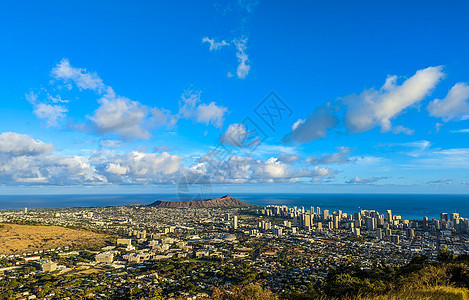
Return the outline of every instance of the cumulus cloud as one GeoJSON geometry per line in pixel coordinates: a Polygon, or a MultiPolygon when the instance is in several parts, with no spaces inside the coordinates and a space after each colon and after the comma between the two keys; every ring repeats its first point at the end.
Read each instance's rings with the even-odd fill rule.
{"type": "Polygon", "coordinates": [[[251,147],[259,144],[261,140],[257,137],[254,137],[253,134],[255,132],[249,132],[246,128],[243,123],[233,123],[235,124],[230,124],[226,131],[221,135],[219,139],[221,143],[235,147],[251,147]]]}
{"type": "Polygon", "coordinates": [[[256,159],[250,156],[231,155],[225,160],[216,159],[211,153],[187,167],[182,164],[183,157],[164,152],[156,153],[148,153],[141,151],[134,151],[127,153],[120,153],[109,150],[95,151],[89,156],[73,156],[61,155],[53,153],[54,147],[41,141],[35,140],[26,135],[8,132],[0,134],[0,181],[5,184],[13,185],[20,184],[67,185],[138,184],[177,184],[182,176],[210,178],[211,183],[274,183],[279,182],[292,183],[300,181],[319,181],[332,178],[336,171],[325,167],[309,167],[297,162],[300,160],[297,156],[284,154],[266,159],[256,159]]]}
{"type": "Polygon", "coordinates": [[[227,111],[226,107],[219,106],[214,103],[216,102],[212,102],[207,105],[208,104],[200,104],[197,108],[197,121],[200,123],[211,124],[218,128],[220,128],[223,124],[224,119],[224,115],[227,111]]]}
{"type": "Polygon", "coordinates": [[[303,120],[301,119],[293,124],[291,133],[284,137],[283,141],[287,143],[293,143],[297,144],[310,142],[319,138],[326,137],[328,128],[333,128],[337,122],[337,118],[333,115],[332,111],[326,108],[319,108],[308,117],[307,119],[303,120]]]}
{"type": "Polygon", "coordinates": [[[335,170],[333,170],[327,167],[321,167],[315,166],[311,174],[313,182],[314,181],[320,181],[324,179],[324,178],[328,178],[330,179],[332,175],[336,174],[338,172],[335,170]]]}
{"type": "Polygon", "coordinates": [[[41,141],[35,140],[28,136],[15,133],[8,132],[0,134],[0,181],[5,184],[49,184],[58,185],[81,184],[100,184],[106,182],[106,178],[98,174],[94,168],[89,163],[88,158],[79,156],[61,156],[52,153],[54,147],[41,141]]]}
{"type": "MultiPolygon", "coordinates": [[[[86,69],[73,67],[68,59],[63,59],[51,72],[53,78],[75,85],[80,89],[86,89],[94,91],[102,97],[97,100],[100,105],[88,119],[91,121],[91,126],[85,126],[81,124],[75,128],[93,128],[97,133],[105,135],[114,134],[119,138],[128,141],[138,139],[147,139],[151,137],[150,131],[157,127],[165,126],[172,129],[176,124],[180,116],[173,114],[164,108],[150,107],[122,96],[117,95],[112,87],[106,85],[103,81],[96,73],[87,71],[86,69]]],[[[217,127],[221,126],[226,108],[218,106],[213,102],[208,104],[201,104],[197,103],[192,107],[193,111],[186,109],[186,115],[190,114],[197,122],[208,124],[212,124],[217,127]]],[[[62,117],[66,111],[63,107],[55,105],[43,105],[36,109],[38,117],[44,118],[48,118],[50,124],[55,124],[57,120],[62,117]]],[[[27,94],[27,100],[33,103],[37,102],[37,96],[27,94]]],[[[59,96],[53,98],[54,101],[63,102],[59,96]]]]}
{"type": "Polygon", "coordinates": [[[86,185],[109,184],[158,184],[162,183],[171,184],[175,183],[181,169],[182,157],[163,152],[158,154],[135,151],[123,154],[110,151],[97,151],[89,157],[83,156],[70,156],[53,154],[54,147],[39,140],[35,140],[28,136],[10,132],[0,133],[0,181],[4,184],[35,184],[62,185],[81,184],[86,185]]]}
{"type": "Polygon", "coordinates": [[[124,167],[119,164],[113,163],[109,163],[107,167],[106,168],[106,172],[117,175],[123,175],[127,173],[128,172],[128,168],[124,167]]]}
{"type": "Polygon", "coordinates": [[[351,184],[370,184],[375,183],[380,180],[388,178],[386,177],[378,177],[362,178],[355,176],[356,177],[349,179],[351,180],[346,181],[346,183],[351,184]]]}
{"type": "Polygon", "coordinates": [[[89,160],[93,163],[102,175],[106,177],[109,182],[117,184],[173,184],[176,182],[182,167],[182,157],[170,154],[166,152],[158,153],[149,153],[138,151],[133,151],[129,153],[117,153],[110,151],[96,152],[89,160]]]}
{"type": "Polygon", "coordinates": [[[60,105],[53,105],[41,103],[35,105],[34,111],[33,111],[37,118],[45,120],[48,127],[53,127],[58,126],[58,121],[61,119],[65,118],[65,116],[68,111],[69,110],[60,105]]]}
{"type": "MultiPolygon", "coordinates": [[[[81,90],[92,90],[101,96],[97,101],[100,105],[88,119],[91,121],[91,125],[85,124],[78,124],[73,127],[83,130],[91,128],[96,132],[104,135],[115,134],[118,138],[126,140],[141,139],[148,139],[151,135],[149,131],[157,126],[158,117],[154,108],[155,115],[151,115],[152,109],[136,101],[117,95],[111,87],[106,85],[100,77],[94,72],[90,72],[84,68],[79,68],[72,66],[69,60],[65,58],[51,70],[51,75],[54,79],[62,81],[71,87],[74,85],[81,90]]],[[[27,94],[27,100],[35,105],[34,112],[38,118],[46,119],[48,126],[56,126],[59,119],[63,118],[68,110],[63,106],[44,103],[38,103],[37,96],[27,94]]],[[[60,95],[54,97],[48,94],[47,98],[49,102],[56,103],[64,103],[69,101],[62,99],[60,95]]]]}
{"type": "MultiPolygon", "coordinates": [[[[100,97],[97,101],[100,105],[89,118],[91,124],[78,124],[73,127],[85,130],[90,128],[101,135],[115,135],[120,139],[128,141],[139,139],[147,139],[151,137],[150,131],[158,127],[174,128],[180,118],[192,119],[196,122],[220,128],[223,124],[224,118],[228,108],[218,105],[214,102],[202,103],[200,99],[200,92],[187,91],[182,95],[178,114],[174,114],[167,109],[147,106],[137,101],[116,94],[113,88],[105,84],[101,78],[95,73],[82,68],[73,67],[68,59],[63,59],[51,72],[52,77],[63,82],[76,85],[80,89],[94,90],[100,97]]],[[[64,106],[39,103],[37,95],[31,93],[26,95],[26,99],[36,106],[35,113],[40,118],[47,119],[49,126],[56,125],[58,120],[64,116],[67,110],[64,106]]],[[[65,101],[58,96],[47,99],[56,103],[65,101]]],[[[218,43],[213,47],[221,47],[218,43]]]]}
{"type": "Polygon", "coordinates": [[[112,133],[117,134],[120,138],[125,140],[142,139],[148,139],[151,135],[145,127],[145,123],[149,113],[148,107],[143,105],[136,101],[133,101],[125,97],[118,96],[111,90],[98,101],[100,106],[89,119],[91,120],[96,127],[97,132],[104,134],[112,133]]]}
{"type": "Polygon", "coordinates": [[[284,158],[271,157],[265,160],[261,159],[256,159],[250,156],[240,156],[236,154],[231,155],[225,160],[216,160],[213,155],[209,153],[208,155],[202,158],[196,163],[189,167],[187,171],[191,174],[197,174],[206,176],[211,179],[212,183],[294,183],[300,181],[320,181],[325,178],[331,178],[337,172],[326,167],[320,168],[321,167],[308,168],[303,165],[296,163],[297,158],[293,157],[282,157],[284,158]]]}
{"type": "Polygon", "coordinates": [[[200,92],[186,91],[181,97],[179,113],[179,117],[193,120],[199,123],[210,124],[217,128],[219,128],[223,125],[225,113],[228,111],[226,107],[220,106],[213,102],[208,103],[210,104],[201,103],[200,92]]]}
{"type": "Polygon", "coordinates": [[[391,120],[398,116],[404,110],[410,106],[419,102],[430,93],[444,75],[441,65],[436,67],[431,67],[417,71],[415,75],[405,81],[400,85],[397,84],[397,76],[389,76],[383,86],[378,90],[372,89],[363,91],[360,95],[347,97],[344,101],[347,108],[345,124],[351,133],[363,132],[374,128],[380,126],[383,132],[390,131],[392,127],[391,120]]]}
{"type": "Polygon", "coordinates": [[[29,155],[33,156],[42,154],[46,154],[50,153],[54,150],[54,146],[50,144],[47,144],[39,140],[35,140],[29,136],[24,134],[20,134],[12,132],[5,132],[0,135],[0,153],[6,154],[17,155],[29,155]]]}
{"type": "Polygon", "coordinates": [[[458,83],[452,87],[445,98],[441,100],[440,99],[436,99],[430,102],[427,108],[431,116],[442,118],[445,123],[451,120],[458,120],[465,119],[469,114],[469,85],[466,83],[458,83]]]}
{"type": "Polygon", "coordinates": [[[218,50],[222,48],[222,47],[227,46],[230,44],[224,40],[217,42],[213,39],[207,38],[209,37],[206,37],[202,38],[202,40],[203,43],[209,43],[210,45],[209,51],[218,50]]]}
{"type": "Polygon", "coordinates": [[[43,99],[37,94],[31,91],[25,94],[25,97],[28,102],[33,105],[34,110],[33,111],[37,118],[45,121],[48,128],[49,127],[55,127],[59,125],[59,120],[64,119],[68,110],[65,106],[61,105],[57,105],[56,103],[65,103],[68,101],[61,99],[60,94],[55,97],[49,94],[43,99]]]}

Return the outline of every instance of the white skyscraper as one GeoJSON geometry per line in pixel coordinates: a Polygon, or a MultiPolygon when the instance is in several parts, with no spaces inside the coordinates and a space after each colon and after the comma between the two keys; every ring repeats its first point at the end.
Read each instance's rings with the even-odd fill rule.
{"type": "Polygon", "coordinates": [[[237,229],[238,227],[238,220],[237,216],[233,216],[232,223],[232,227],[233,229],[237,229]]]}

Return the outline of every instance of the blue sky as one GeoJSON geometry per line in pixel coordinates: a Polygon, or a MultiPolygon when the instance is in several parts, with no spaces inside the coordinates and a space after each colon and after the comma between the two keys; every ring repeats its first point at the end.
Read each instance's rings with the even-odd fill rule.
{"type": "Polygon", "coordinates": [[[444,3],[440,1],[396,1],[389,3],[370,1],[294,1],[240,1],[143,1],[131,4],[123,1],[39,2],[7,3],[0,13],[1,32],[0,63],[0,193],[75,193],[176,192],[182,179],[192,183],[209,182],[215,192],[340,192],[469,193],[469,44],[468,3],[463,1],[444,3]]]}

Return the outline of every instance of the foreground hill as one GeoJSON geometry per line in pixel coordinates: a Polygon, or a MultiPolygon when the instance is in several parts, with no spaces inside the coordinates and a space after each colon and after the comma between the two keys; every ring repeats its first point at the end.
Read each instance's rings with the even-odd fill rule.
{"type": "Polygon", "coordinates": [[[203,200],[191,201],[166,201],[158,200],[148,206],[174,208],[196,208],[219,207],[231,207],[252,206],[237,199],[233,198],[229,195],[224,196],[219,198],[203,200]]]}
{"type": "Polygon", "coordinates": [[[14,254],[26,252],[32,252],[38,250],[42,250],[66,246],[70,246],[74,248],[84,248],[96,246],[104,246],[106,238],[105,235],[83,230],[78,230],[55,226],[40,226],[9,224],[5,223],[0,225],[0,254],[14,254]]]}
{"type": "Polygon", "coordinates": [[[223,300],[247,300],[254,299],[277,300],[338,300],[342,299],[349,300],[398,300],[402,299],[415,300],[431,300],[436,299],[447,300],[469,300],[469,255],[454,256],[445,246],[440,252],[436,261],[431,261],[425,256],[416,256],[405,266],[397,267],[388,265],[384,263],[376,265],[369,269],[363,269],[355,265],[344,265],[333,268],[324,279],[314,284],[305,285],[303,291],[294,291],[288,294],[275,294],[267,289],[263,289],[258,285],[234,285],[226,287],[214,288],[213,293],[210,299],[223,300]]]}
{"type": "Polygon", "coordinates": [[[253,299],[274,300],[394,300],[406,299],[411,300],[431,300],[436,299],[447,300],[469,300],[469,255],[463,255],[456,257],[450,253],[448,249],[443,248],[436,262],[430,262],[426,256],[415,256],[410,263],[401,267],[395,267],[383,264],[374,266],[368,270],[364,270],[357,266],[340,266],[331,270],[324,280],[303,287],[308,291],[295,291],[289,294],[276,294],[266,289],[262,289],[259,284],[245,285],[234,285],[214,288],[210,299],[217,300],[249,300],[253,299]]]}

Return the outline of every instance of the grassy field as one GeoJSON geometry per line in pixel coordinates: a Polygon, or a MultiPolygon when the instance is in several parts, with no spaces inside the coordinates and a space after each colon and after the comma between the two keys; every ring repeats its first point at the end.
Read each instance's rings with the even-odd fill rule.
{"type": "Polygon", "coordinates": [[[105,244],[106,236],[88,231],[82,230],[77,230],[56,226],[38,226],[9,224],[0,224],[0,254],[12,254],[36,251],[66,246],[70,246],[75,249],[96,246],[101,246],[105,244]]]}

